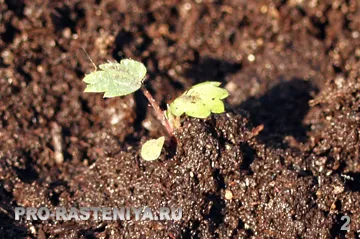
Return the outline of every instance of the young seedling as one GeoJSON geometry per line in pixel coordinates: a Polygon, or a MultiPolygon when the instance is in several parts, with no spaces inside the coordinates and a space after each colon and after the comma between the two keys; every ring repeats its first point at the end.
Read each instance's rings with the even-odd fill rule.
{"type": "MultiPolygon", "coordinates": [[[[172,102],[167,111],[162,111],[158,104],[147,89],[142,86],[146,76],[146,67],[140,62],[129,59],[124,59],[119,62],[121,63],[113,62],[104,63],[99,66],[100,69],[86,75],[83,80],[87,85],[84,92],[104,93],[104,97],[112,97],[128,95],[140,89],[141,88],[143,93],[150,103],[153,108],[158,119],[163,125],[168,132],[169,136],[173,137],[174,125],[177,129],[180,125],[179,118],[184,113],[189,116],[199,118],[206,118],[212,113],[220,113],[224,112],[224,105],[222,101],[230,94],[224,89],[219,87],[221,82],[206,82],[198,84],[194,86],[172,102]]],[[[160,155],[166,137],[160,137],[160,138],[147,141],[142,147],[141,154],[144,160],[151,161],[157,159],[160,155]]]]}

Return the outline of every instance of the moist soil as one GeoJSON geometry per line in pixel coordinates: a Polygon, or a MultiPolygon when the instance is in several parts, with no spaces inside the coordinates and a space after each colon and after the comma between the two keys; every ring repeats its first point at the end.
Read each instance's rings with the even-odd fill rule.
{"type": "Polygon", "coordinates": [[[161,1],[90,0],[86,1],[0,0],[0,238],[355,238],[360,236],[360,70],[360,4],[356,0],[322,1],[242,1],[238,0],[208,1],[171,0],[161,1]],[[140,91],[130,96],[103,99],[101,94],[84,94],[83,75],[95,70],[84,49],[96,64],[127,57],[142,61],[148,67],[149,77],[145,84],[165,110],[166,104],[194,84],[211,80],[221,81],[231,95],[226,102],[227,113],[212,116],[204,120],[185,118],[176,133],[177,147],[168,143],[157,161],[145,162],[139,155],[141,145],[145,140],[163,135],[165,131],[156,120],[155,114],[140,91]],[[58,221],[51,219],[44,221],[14,220],[15,206],[32,207],[97,207],[149,206],[154,209],[164,206],[183,207],[183,216],[181,221],[58,221]],[[350,217],[349,231],[341,230],[345,222],[341,216],[350,217]]]}

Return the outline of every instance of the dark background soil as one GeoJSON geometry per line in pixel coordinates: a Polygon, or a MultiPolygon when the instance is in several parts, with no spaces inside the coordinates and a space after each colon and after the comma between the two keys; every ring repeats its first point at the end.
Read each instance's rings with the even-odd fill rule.
{"type": "Polygon", "coordinates": [[[0,238],[289,238],[355,238],[360,236],[360,6],[357,0],[322,1],[244,1],[240,0],[186,1],[165,0],[151,1],[100,0],[88,1],[0,0],[0,238]],[[86,50],[95,63],[127,57],[142,61],[148,68],[150,78],[145,84],[163,107],[191,85],[208,80],[222,81],[231,94],[227,101],[227,113],[210,117],[206,120],[186,119],[177,134],[178,144],[176,153],[165,149],[157,162],[144,162],[139,156],[139,148],[146,139],[160,136],[163,132],[141,92],[121,98],[103,99],[101,94],[83,94],[83,76],[94,69],[82,48],[86,50]],[[14,206],[38,207],[75,206],[146,206],[154,208],[175,205],[183,207],[183,221],[144,221],[82,221],[78,222],[48,221],[14,221],[14,206]],[[340,231],[342,215],[351,217],[350,232],[340,231]],[[60,140],[64,162],[56,165],[56,138],[60,140]],[[225,198],[225,190],[230,190],[234,196],[231,200],[225,198]],[[258,125],[264,125],[264,129],[257,135],[258,125]]]}

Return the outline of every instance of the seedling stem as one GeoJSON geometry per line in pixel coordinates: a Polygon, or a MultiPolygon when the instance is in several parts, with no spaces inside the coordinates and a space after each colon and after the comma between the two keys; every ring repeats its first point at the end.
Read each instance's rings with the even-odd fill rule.
{"type": "Polygon", "coordinates": [[[156,101],[148,90],[143,86],[142,85],[141,89],[143,93],[153,108],[155,112],[155,114],[157,118],[162,124],[163,125],[170,136],[173,136],[173,127],[167,119],[165,115],[164,111],[162,111],[156,101]]]}

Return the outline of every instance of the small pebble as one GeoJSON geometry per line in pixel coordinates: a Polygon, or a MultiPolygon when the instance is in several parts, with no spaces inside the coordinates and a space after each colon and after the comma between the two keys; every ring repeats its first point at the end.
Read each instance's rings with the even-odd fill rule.
{"type": "Polygon", "coordinates": [[[253,54],[249,54],[251,55],[247,55],[249,56],[247,57],[250,62],[256,61],[255,60],[255,56],[253,54]]]}
{"type": "Polygon", "coordinates": [[[233,194],[230,190],[226,189],[225,192],[225,199],[230,200],[232,200],[233,196],[233,194]]]}
{"type": "Polygon", "coordinates": [[[62,36],[67,39],[69,39],[71,36],[71,29],[69,28],[65,28],[62,33],[62,36]]]}

